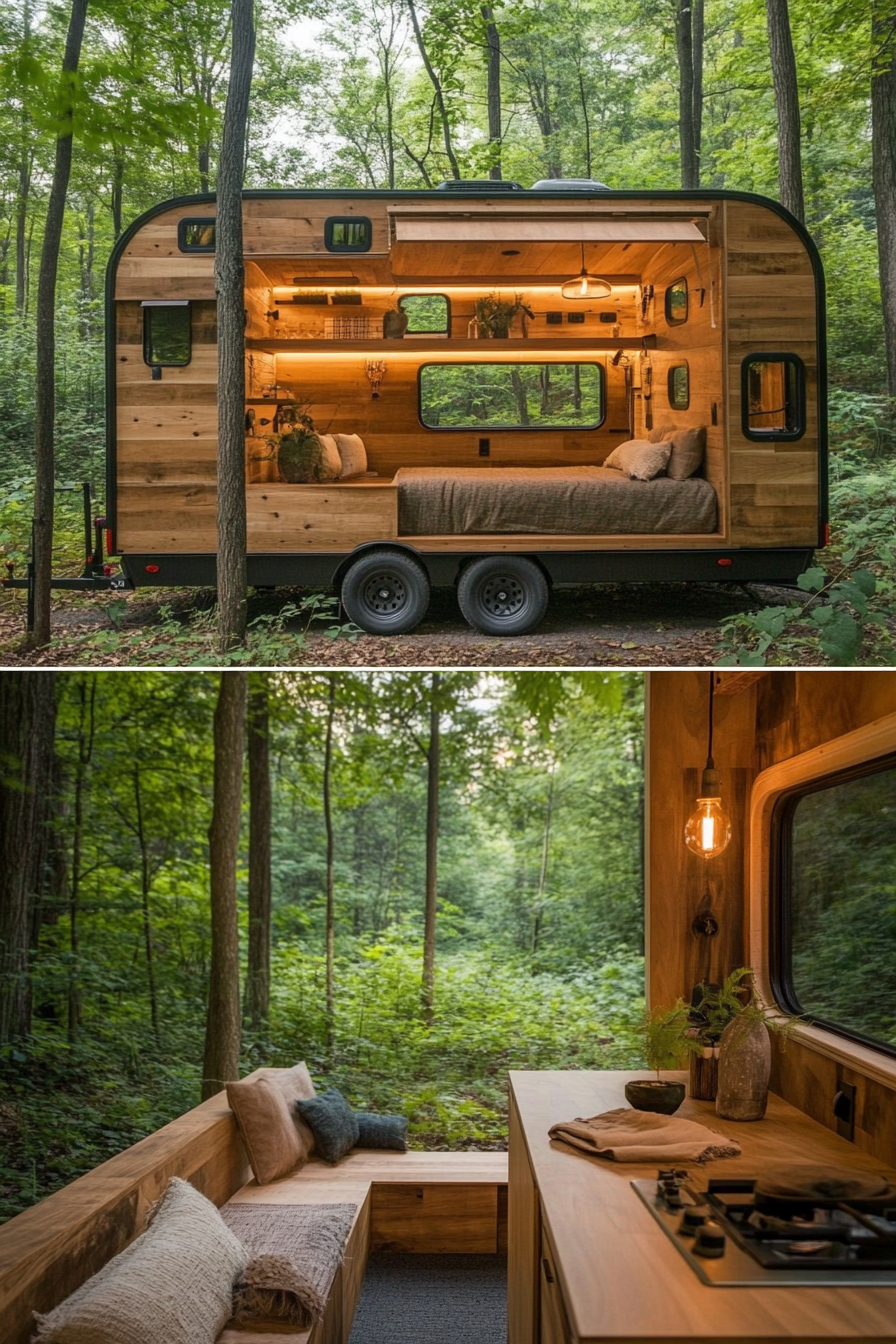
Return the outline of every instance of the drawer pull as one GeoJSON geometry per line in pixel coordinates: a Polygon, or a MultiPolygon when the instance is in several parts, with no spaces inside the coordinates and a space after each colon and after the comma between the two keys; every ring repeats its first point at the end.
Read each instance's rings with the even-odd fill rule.
{"type": "Polygon", "coordinates": [[[543,1257],[542,1261],[545,1278],[548,1284],[554,1284],[554,1279],[550,1265],[546,1257],[543,1257]]]}

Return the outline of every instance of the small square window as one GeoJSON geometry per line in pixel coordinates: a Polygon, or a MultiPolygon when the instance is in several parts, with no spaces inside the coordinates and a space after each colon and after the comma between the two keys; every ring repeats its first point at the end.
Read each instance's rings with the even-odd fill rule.
{"type": "Polygon", "coordinates": [[[746,438],[759,441],[766,440],[783,441],[799,439],[805,431],[805,372],[803,362],[795,355],[763,352],[750,355],[742,362],[742,430],[746,438]]]}
{"type": "Polygon", "coordinates": [[[214,253],[216,240],[216,219],[210,218],[185,218],[180,220],[178,224],[178,246],[181,251],[214,253]]]}
{"type": "Polygon", "coordinates": [[[143,352],[145,364],[156,367],[180,367],[189,364],[191,357],[191,310],[189,301],[169,302],[143,302],[143,352]]]}
{"type": "Polygon", "coordinates": [[[445,294],[408,294],[401,297],[398,304],[400,310],[408,315],[407,335],[450,335],[450,301],[445,294]]]}
{"type": "Polygon", "coordinates": [[[665,317],[668,325],[679,325],[684,323],[688,320],[689,310],[689,297],[688,286],[686,278],[682,277],[673,282],[665,291],[665,317]]]}
{"type": "Polygon", "coordinates": [[[668,374],[668,397],[670,408],[676,410],[687,410],[689,406],[689,371],[687,362],[670,367],[668,374]]]}
{"type": "Polygon", "coordinates": [[[367,217],[330,217],[325,222],[325,248],[331,252],[365,252],[370,250],[372,242],[372,229],[371,222],[367,217]]]}

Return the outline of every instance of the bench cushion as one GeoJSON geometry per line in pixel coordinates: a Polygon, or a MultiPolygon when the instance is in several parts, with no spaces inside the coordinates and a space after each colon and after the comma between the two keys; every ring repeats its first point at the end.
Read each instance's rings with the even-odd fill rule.
{"type": "Polygon", "coordinates": [[[359,1135],[359,1125],[353,1111],[339,1091],[333,1088],[311,1099],[298,1100],[295,1104],[300,1116],[310,1125],[315,1137],[315,1151],[326,1163],[335,1163],[357,1144],[359,1135]]]}
{"type": "Polygon", "coordinates": [[[381,1115],[357,1110],[355,1114],[359,1128],[359,1135],[356,1146],[362,1148],[383,1149],[407,1152],[407,1137],[408,1121],[406,1117],[395,1115],[381,1115]]]}
{"type": "Polygon", "coordinates": [[[285,1175],[306,1161],[307,1155],[304,1144],[293,1122],[287,1102],[280,1087],[270,1077],[259,1077],[238,1082],[229,1082],[226,1086],[228,1101],[236,1117],[256,1180],[263,1185],[285,1175]]]}

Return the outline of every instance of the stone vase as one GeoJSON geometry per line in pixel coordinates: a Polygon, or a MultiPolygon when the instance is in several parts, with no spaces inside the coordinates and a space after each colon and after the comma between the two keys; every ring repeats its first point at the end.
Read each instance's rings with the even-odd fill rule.
{"type": "Polygon", "coordinates": [[[763,1021],[740,1016],[734,1018],[726,1027],[721,1037],[716,1102],[716,1111],[721,1118],[737,1121],[761,1120],[766,1113],[771,1062],[771,1053],[768,1029],[763,1021]]]}

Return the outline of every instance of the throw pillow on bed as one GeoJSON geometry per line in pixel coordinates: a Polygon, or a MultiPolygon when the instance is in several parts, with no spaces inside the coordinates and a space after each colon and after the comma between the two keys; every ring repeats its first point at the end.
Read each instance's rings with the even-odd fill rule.
{"type": "Polygon", "coordinates": [[[295,1108],[295,1101],[312,1098],[317,1095],[312,1080],[304,1061],[290,1068],[263,1068],[258,1070],[259,1074],[270,1079],[280,1090],[286,1102],[290,1115],[303,1143],[306,1154],[310,1155],[314,1148],[314,1134],[295,1108]]]}
{"type": "Polygon", "coordinates": [[[287,1174],[306,1160],[308,1154],[290,1113],[290,1109],[280,1087],[269,1077],[263,1076],[230,1083],[226,1085],[228,1101],[234,1113],[245,1144],[249,1161],[258,1184],[263,1185],[287,1174]]]}
{"type": "Polygon", "coordinates": [[[656,444],[670,440],[675,430],[674,426],[670,424],[665,425],[653,428],[647,433],[647,441],[652,444],[656,444]]]}
{"type": "Polygon", "coordinates": [[[672,451],[666,470],[669,477],[678,480],[688,479],[698,471],[704,461],[706,438],[706,428],[701,427],[676,430],[671,436],[672,451]]]}
{"type": "Polygon", "coordinates": [[[336,434],[335,438],[341,462],[340,478],[361,474],[367,471],[367,456],[365,447],[361,437],[355,434],[336,434]]]}
{"type": "Polygon", "coordinates": [[[664,471],[670,459],[672,448],[671,444],[666,442],[655,444],[639,440],[631,440],[617,446],[603,463],[604,467],[617,469],[627,474],[630,478],[647,481],[652,479],[664,471]]]}
{"type": "Polygon", "coordinates": [[[317,434],[322,446],[322,464],[324,472],[323,481],[333,481],[339,479],[343,468],[335,436],[327,434],[317,434]]]}
{"type": "Polygon", "coordinates": [[[358,1143],[359,1124],[351,1108],[337,1089],[330,1089],[312,1098],[296,1100],[295,1107],[314,1133],[316,1154],[328,1163],[334,1164],[358,1143]]]}
{"type": "Polygon", "coordinates": [[[149,1216],[146,1230],[76,1291],[46,1315],[36,1315],[38,1344],[212,1344],[232,1314],[232,1287],[247,1268],[245,1249],[225,1224],[214,1204],[183,1180],[173,1177],[149,1216]]]}
{"type": "Polygon", "coordinates": [[[359,1135],[356,1146],[361,1148],[386,1149],[407,1152],[407,1117],[395,1115],[382,1115],[361,1111],[354,1112],[359,1128],[359,1135]]]}

